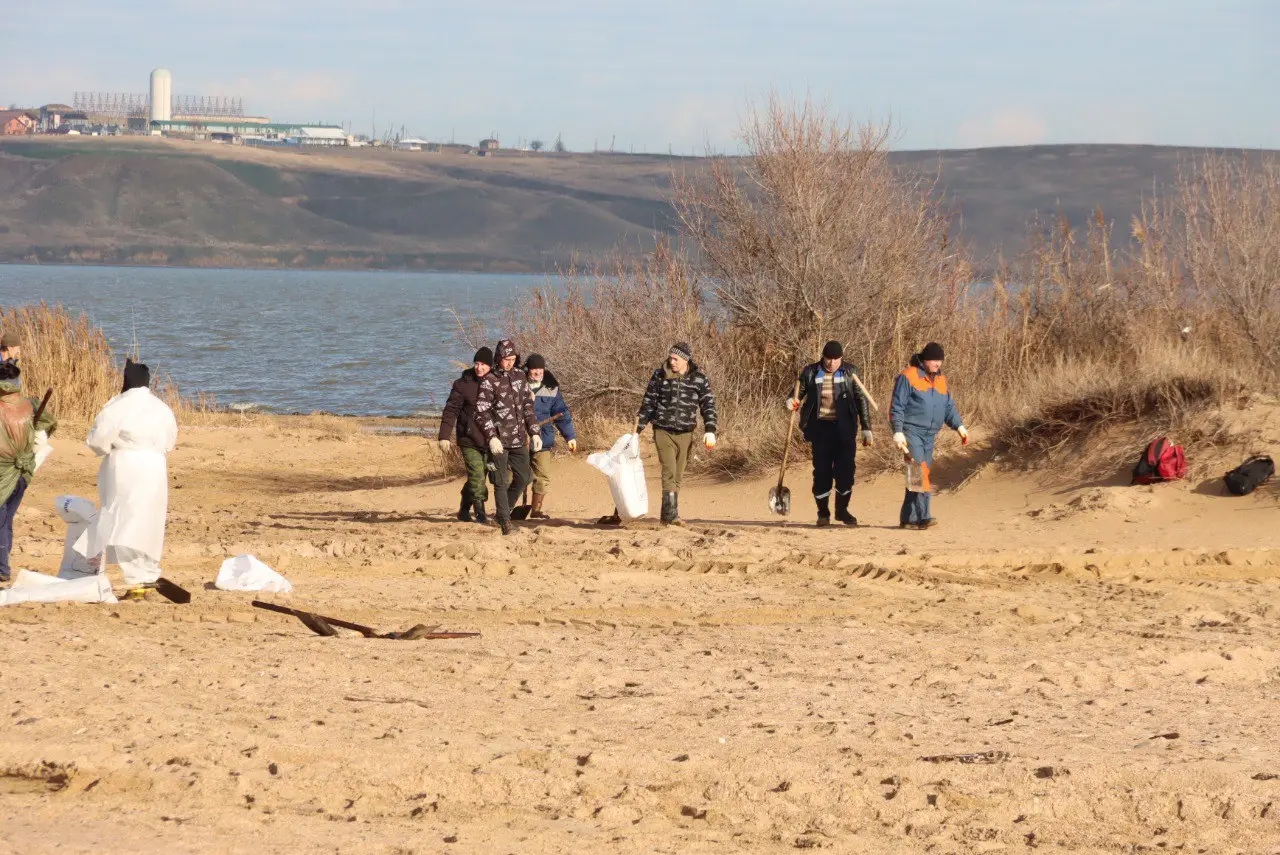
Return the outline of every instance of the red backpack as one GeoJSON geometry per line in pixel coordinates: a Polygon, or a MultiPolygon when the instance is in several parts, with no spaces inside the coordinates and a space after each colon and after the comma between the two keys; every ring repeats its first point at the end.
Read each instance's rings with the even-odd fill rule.
{"type": "Polygon", "coordinates": [[[1186,464],[1183,446],[1173,444],[1166,436],[1151,442],[1133,470],[1132,484],[1150,484],[1165,481],[1181,480],[1186,474],[1186,464]]]}

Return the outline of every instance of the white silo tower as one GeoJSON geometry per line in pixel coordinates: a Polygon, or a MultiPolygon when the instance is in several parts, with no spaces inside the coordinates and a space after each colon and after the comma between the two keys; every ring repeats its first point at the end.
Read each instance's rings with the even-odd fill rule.
{"type": "Polygon", "coordinates": [[[164,68],[157,68],[150,74],[150,121],[170,121],[172,117],[172,79],[170,71],[164,68]]]}

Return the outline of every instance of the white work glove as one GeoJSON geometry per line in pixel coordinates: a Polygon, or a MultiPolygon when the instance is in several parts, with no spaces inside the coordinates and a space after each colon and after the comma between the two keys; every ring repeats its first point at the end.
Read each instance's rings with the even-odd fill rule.
{"type": "Polygon", "coordinates": [[[448,440],[442,440],[437,441],[441,452],[445,454],[449,453],[451,449],[451,442],[448,440]]]}
{"type": "Polygon", "coordinates": [[[966,427],[962,425],[962,426],[957,429],[959,435],[963,446],[967,446],[969,439],[969,435],[966,427]]]}
{"type": "Polygon", "coordinates": [[[502,442],[498,437],[494,437],[489,441],[488,446],[490,453],[496,456],[500,455],[505,451],[502,442]]]}
{"type": "Polygon", "coordinates": [[[534,453],[542,452],[543,444],[540,435],[535,434],[531,436],[531,448],[534,453]]]}
{"type": "Polygon", "coordinates": [[[716,435],[712,432],[708,432],[704,434],[704,445],[707,450],[713,450],[716,444],[716,435]]]}
{"type": "Polygon", "coordinates": [[[901,432],[896,432],[893,436],[893,441],[897,448],[905,454],[909,454],[909,449],[905,435],[901,432]]]}
{"type": "Polygon", "coordinates": [[[576,453],[578,447],[576,438],[574,439],[569,439],[567,442],[567,447],[571,453],[576,453]]]}
{"type": "Polygon", "coordinates": [[[861,433],[861,440],[864,447],[871,447],[873,444],[873,433],[869,430],[863,430],[861,433]]]}
{"type": "Polygon", "coordinates": [[[793,398],[789,398],[786,402],[786,409],[790,412],[795,412],[801,408],[801,402],[793,398]]]}

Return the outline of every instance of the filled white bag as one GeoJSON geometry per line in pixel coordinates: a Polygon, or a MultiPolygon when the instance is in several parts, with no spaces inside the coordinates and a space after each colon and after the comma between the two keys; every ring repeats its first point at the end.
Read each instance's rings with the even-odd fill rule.
{"type": "Polygon", "coordinates": [[[648,512],[647,486],[639,448],[639,438],[637,434],[628,433],[623,435],[607,452],[598,452],[588,456],[587,462],[605,475],[619,515],[624,521],[644,517],[648,512]]]}
{"type": "Polygon", "coordinates": [[[96,570],[92,567],[87,559],[72,547],[97,517],[98,511],[93,502],[78,496],[64,495],[54,499],[55,512],[67,523],[67,532],[58,577],[64,579],[76,579],[95,574],[96,570]]]}
{"type": "Polygon", "coordinates": [[[34,471],[38,471],[41,466],[53,452],[53,448],[49,442],[48,433],[42,430],[35,433],[34,444],[34,456],[35,460],[34,471]]]}
{"type": "Polygon", "coordinates": [[[103,574],[73,579],[61,579],[27,570],[20,570],[10,589],[0,591],[0,606],[26,602],[52,603],[56,602],[101,603],[114,603],[118,602],[112,591],[109,579],[103,574]]]}
{"type": "Polygon", "coordinates": [[[251,554],[243,554],[224,561],[215,580],[215,587],[221,590],[234,591],[259,591],[277,593],[288,593],[293,591],[291,583],[280,574],[251,554]]]}

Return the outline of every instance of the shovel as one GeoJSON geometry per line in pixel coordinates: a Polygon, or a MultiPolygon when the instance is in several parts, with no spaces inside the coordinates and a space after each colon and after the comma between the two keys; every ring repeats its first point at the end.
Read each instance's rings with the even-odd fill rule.
{"type": "MultiPolygon", "coordinates": [[[[511,510],[511,518],[514,520],[526,520],[531,512],[531,506],[529,503],[529,489],[526,484],[522,498],[522,504],[511,510]]],[[[553,416],[538,423],[539,429],[560,419],[564,413],[558,413],[553,416]]]]}
{"type": "MultiPolygon", "coordinates": [[[[791,413],[787,435],[777,485],[770,490],[769,497],[769,508],[771,512],[784,516],[789,514],[791,503],[790,489],[784,486],[784,481],[793,430],[798,417],[799,409],[791,413]]],[[[797,380],[793,394],[792,399],[797,401],[801,382],[797,380]]]]}
{"type": "Polygon", "coordinates": [[[379,633],[370,627],[342,620],[259,600],[253,600],[251,605],[258,608],[296,617],[306,626],[318,635],[329,637],[338,635],[334,626],[356,631],[366,638],[411,640],[426,639],[451,639],[477,637],[481,634],[477,632],[442,632],[422,624],[418,624],[402,632],[379,633]]]}

